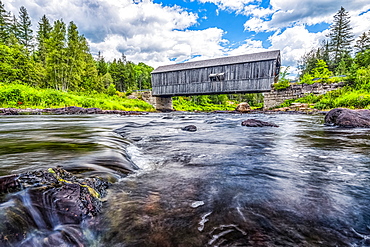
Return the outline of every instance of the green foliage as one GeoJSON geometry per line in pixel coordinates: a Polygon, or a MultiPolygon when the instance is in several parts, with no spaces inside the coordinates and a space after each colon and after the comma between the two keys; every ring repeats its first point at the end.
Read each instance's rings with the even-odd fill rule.
{"type": "Polygon", "coordinates": [[[322,82],[326,82],[328,78],[332,75],[332,74],[331,70],[330,72],[327,65],[325,61],[323,60],[317,60],[317,62],[314,69],[313,69],[311,73],[313,78],[320,78],[322,82]]]}
{"type": "Polygon", "coordinates": [[[143,101],[123,98],[116,95],[110,96],[103,94],[96,93],[96,94],[69,93],[51,89],[38,89],[26,85],[16,84],[0,84],[0,107],[36,108],[54,108],[70,106],[76,106],[88,108],[89,107],[94,107],[106,110],[115,110],[138,111],[154,111],[154,107],[143,101]]]}
{"type": "Polygon", "coordinates": [[[304,74],[300,81],[301,84],[311,84],[316,83],[312,80],[314,79],[312,75],[309,73],[305,73],[307,74],[304,74]]]}
{"type": "Polygon", "coordinates": [[[117,90],[116,89],[115,85],[112,83],[111,83],[107,89],[107,94],[111,96],[115,95],[117,90]]]}
{"type": "Polygon", "coordinates": [[[220,110],[222,111],[235,110],[237,105],[233,102],[229,101],[227,96],[213,95],[215,96],[202,95],[200,96],[194,96],[184,97],[180,96],[176,97],[173,97],[173,109],[180,111],[203,111],[207,112],[220,110]]]}
{"type": "Polygon", "coordinates": [[[325,61],[321,59],[317,60],[315,66],[311,71],[307,73],[302,75],[300,82],[301,84],[305,84],[322,83],[335,82],[338,80],[334,79],[328,79],[332,76],[332,72],[329,70],[327,65],[325,61]]]}
{"type": "Polygon", "coordinates": [[[273,84],[273,86],[275,90],[279,90],[284,89],[290,86],[290,82],[289,79],[285,78],[290,74],[288,73],[289,67],[286,67],[284,71],[280,72],[279,80],[278,82],[273,84]]]}

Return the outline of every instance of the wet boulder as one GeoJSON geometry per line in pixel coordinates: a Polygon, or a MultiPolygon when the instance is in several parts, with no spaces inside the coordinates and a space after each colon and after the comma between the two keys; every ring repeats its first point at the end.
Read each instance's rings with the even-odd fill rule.
{"type": "Polygon", "coordinates": [[[243,102],[239,104],[238,105],[235,110],[239,112],[242,112],[243,113],[251,111],[250,105],[247,102],[243,102]]]}
{"type": "Polygon", "coordinates": [[[193,132],[197,131],[197,127],[194,125],[190,125],[183,127],[182,130],[185,131],[193,132]]]}
{"type": "Polygon", "coordinates": [[[328,125],[332,125],[342,127],[354,128],[357,127],[369,128],[370,126],[370,110],[353,110],[345,108],[335,108],[327,113],[325,116],[325,124],[328,125]]]}
{"type": "Polygon", "coordinates": [[[273,123],[263,121],[254,119],[249,119],[244,121],[240,124],[243,126],[252,127],[266,127],[264,126],[271,127],[279,127],[279,126],[273,123]]]}
{"type": "Polygon", "coordinates": [[[86,246],[87,240],[84,234],[87,228],[91,230],[95,227],[98,216],[102,208],[102,203],[101,198],[105,196],[108,183],[98,178],[78,178],[63,169],[57,168],[50,168],[47,170],[43,170],[28,172],[23,174],[0,177],[0,193],[1,197],[0,212],[0,246],[86,246]]]}

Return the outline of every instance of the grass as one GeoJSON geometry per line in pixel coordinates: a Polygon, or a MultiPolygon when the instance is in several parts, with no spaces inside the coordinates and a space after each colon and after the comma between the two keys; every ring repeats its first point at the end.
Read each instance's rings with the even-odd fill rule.
{"type": "Polygon", "coordinates": [[[52,89],[40,89],[21,84],[0,84],[0,108],[31,108],[35,109],[68,107],[69,106],[75,106],[87,108],[99,108],[103,110],[143,111],[155,111],[154,107],[144,101],[135,99],[128,99],[125,97],[117,94],[112,96],[102,93],[93,92],[88,93],[64,92],[52,89]]]}

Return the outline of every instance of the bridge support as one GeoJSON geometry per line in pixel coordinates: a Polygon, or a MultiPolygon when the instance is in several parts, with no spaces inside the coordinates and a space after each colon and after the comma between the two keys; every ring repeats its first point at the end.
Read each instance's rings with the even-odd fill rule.
{"type": "Polygon", "coordinates": [[[161,111],[173,111],[172,98],[173,97],[167,96],[164,96],[160,97],[156,97],[156,105],[155,103],[156,110],[161,111]]]}

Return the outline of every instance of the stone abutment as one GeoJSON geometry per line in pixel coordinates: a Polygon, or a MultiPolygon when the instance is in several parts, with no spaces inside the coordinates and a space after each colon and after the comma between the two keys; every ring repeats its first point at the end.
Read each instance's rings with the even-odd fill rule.
{"type": "Polygon", "coordinates": [[[328,84],[324,83],[306,84],[302,84],[292,85],[287,88],[279,90],[273,90],[267,93],[264,93],[264,109],[267,110],[275,107],[281,104],[287,100],[300,98],[305,96],[309,94],[320,95],[340,88],[344,86],[344,82],[337,83],[332,83],[328,84]]]}

